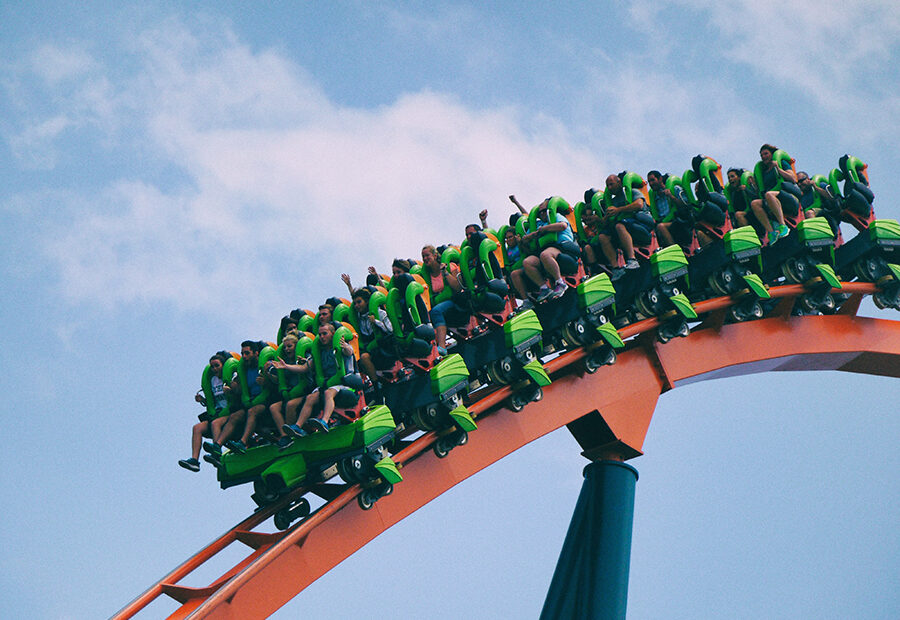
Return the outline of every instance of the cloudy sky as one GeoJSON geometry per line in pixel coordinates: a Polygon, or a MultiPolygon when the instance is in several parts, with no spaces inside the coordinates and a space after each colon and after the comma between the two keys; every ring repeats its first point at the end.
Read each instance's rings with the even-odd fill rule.
{"type": "MultiPolygon", "coordinates": [[[[188,451],[200,373],[210,354],[249,338],[273,338],[280,315],[342,292],[341,271],[361,281],[369,263],[386,270],[392,257],[416,255],[423,244],[456,241],[484,207],[498,223],[510,212],[509,193],[532,205],[551,193],[574,199],[622,169],[682,172],[701,151],[728,166],[752,167],[764,141],[786,148],[802,170],[824,174],[847,152],[868,162],[879,216],[898,218],[900,209],[889,197],[900,138],[900,11],[892,1],[758,2],[638,1],[617,8],[601,3],[456,3],[194,2],[152,2],[0,3],[0,303],[3,412],[9,433],[0,468],[5,508],[0,540],[0,616],[90,619],[112,613],[252,508],[245,489],[217,490],[209,466],[194,476],[175,465],[188,451]]],[[[722,380],[685,387],[663,396],[640,459],[629,609],[636,618],[758,617],[893,618],[900,616],[900,558],[896,382],[877,378],[807,373],[722,380]]],[[[342,617],[382,607],[443,617],[535,617],[540,608],[581,482],[582,459],[572,438],[561,431],[536,442],[454,489],[385,534],[292,601],[283,616],[342,617]],[[370,577],[373,566],[388,566],[397,588],[387,593],[370,577]]]]}

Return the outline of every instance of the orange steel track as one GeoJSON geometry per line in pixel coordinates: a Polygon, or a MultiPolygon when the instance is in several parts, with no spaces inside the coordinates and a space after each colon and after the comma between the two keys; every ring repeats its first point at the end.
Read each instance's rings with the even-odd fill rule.
{"type": "MultiPolygon", "coordinates": [[[[800,284],[771,288],[772,297],[784,300],[766,319],[723,325],[725,309],[735,302],[726,296],[694,304],[704,321],[688,336],[660,345],[650,333],[659,322],[654,318],[620,329],[623,338],[636,336],[614,364],[587,375],[579,363],[586,355],[584,348],[568,352],[544,364],[554,381],[544,389],[544,398],[516,414],[500,405],[512,391],[506,386],[473,403],[469,410],[478,416],[478,429],[467,444],[453,451],[447,458],[438,459],[429,449],[436,435],[428,432],[394,456],[406,480],[391,495],[380,499],[370,511],[362,511],[354,501],[360,486],[353,485],[289,531],[271,534],[251,532],[287,501],[258,512],[209,545],[115,615],[114,619],[131,617],[164,592],[183,604],[170,618],[247,618],[269,616],[319,577],[394,524],[460,482],[535,439],[567,424],[590,458],[628,459],[639,456],[659,395],[679,385],[714,378],[776,370],[835,370],[900,377],[900,321],[858,317],[855,313],[863,295],[876,291],[873,284],[846,283],[842,292],[854,294],[834,316],[789,316],[794,297],[805,291],[800,284]],[[205,589],[178,586],[177,582],[235,539],[255,549],[249,556],[205,589]]],[[[308,489],[299,489],[291,495],[295,498],[308,489]]]]}

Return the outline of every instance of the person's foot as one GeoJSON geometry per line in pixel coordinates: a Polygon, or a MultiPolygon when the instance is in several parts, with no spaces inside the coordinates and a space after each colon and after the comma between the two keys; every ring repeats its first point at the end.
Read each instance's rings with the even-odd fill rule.
{"type": "Polygon", "coordinates": [[[447,349],[444,347],[440,346],[436,346],[437,351],[439,355],[444,356],[448,355],[447,354],[447,349]]]}
{"type": "Polygon", "coordinates": [[[775,242],[780,238],[777,230],[774,230],[768,233],[768,239],[769,245],[774,245],[775,242]]]}
{"type": "Polygon", "coordinates": [[[207,454],[203,455],[203,460],[204,460],[212,465],[217,468],[221,467],[221,461],[215,456],[211,454],[207,454]]]}
{"type": "Polygon", "coordinates": [[[564,281],[558,281],[554,287],[551,292],[550,298],[555,299],[562,297],[565,293],[568,287],[564,281]]]}
{"type": "Polygon", "coordinates": [[[290,425],[286,424],[281,428],[289,435],[291,435],[296,438],[299,438],[307,436],[307,432],[302,429],[302,428],[295,424],[290,425]]]}
{"type": "Polygon", "coordinates": [[[318,430],[322,432],[328,432],[330,429],[329,424],[320,418],[315,418],[309,419],[309,423],[318,430]]]}
{"type": "Polygon", "coordinates": [[[781,225],[780,225],[777,232],[779,240],[781,238],[787,237],[790,233],[790,230],[788,226],[783,224],[781,225]]]}
{"type": "Polygon", "coordinates": [[[552,294],[552,289],[546,285],[542,285],[539,290],[536,296],[536,301],[539,303],[543,301],[547,298],[552,294]]]}
{"type": "Polygon", "coordinates": [[[534,303],[530,299],[526,299],[517,306],[516,310],[517,312],[521,311],[525,311],[534,308],[534,303]]]}
{"type": "Polygon", "coordinates": [[[625,268],[614,268],[609,271],[611,271],[610,280],[615,281],[621,278],[625,275],[625,268]]]}
{"type": "Polygon", "coordinates": [[[233,451],[240,454],[244,454],[247,449],[246,445],[240,440],[229,440],[226,445],[233,451]]]}
{"type": "Polygon", "coordinates": [[[202,445],[203,449],[207,452],[211,454],[220,455],[222,450],[220,445],[214,442],[210,441],[204,441],[202,445]]]}
{"type": "Polygon", "coordinates": [[[626,260],[624,269],[631,270],[638,269],[640,266],[638,262],[635,258],[630,258],[626,260]]]}
{"type": "Polygon", "coordinates": [[[277,442],[277,446],[280,451],[287,449],[293,442],[293,438],[286,436],[281,436],[277,442]]]}
{"type": "Polygon", "coordinates": [[[179,459],[178,464],[182,467],[193,472],[199,472],[200,468],[200,464],[198,460],[194,458],[190,458],[186,459],[180,460],[179,459]]]}

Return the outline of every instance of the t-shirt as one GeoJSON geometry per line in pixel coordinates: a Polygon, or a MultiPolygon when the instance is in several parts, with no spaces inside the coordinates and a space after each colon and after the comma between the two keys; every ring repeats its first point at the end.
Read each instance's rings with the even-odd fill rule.
{"type": "Polygon", "coordinates": [[[217,412],[223,410],[227,405],[227,398],[224,389],[224,381],[217,376],[213,375],[210,380],[211,389],[214,402],[214,408],[217,412]]]}
{"type": "MultiPolygon", "coordinates": [[[[767,170],[763,171],[762,178],[764,188],[763,191],[768,191],[773,189],[776,185],[779,178],[781,178],[773,166],[767,170]]],[[[781,160],[781,168],[784,170],[790,170],[790,162],[787,160],[781,160]]]]}
{"type": "Polygon", "coordinates": [[[249,397],[252,399],[259,395],[262,391],[262,386],[257,383],[256,379],[259,375],[259,371],[258,367],[246,369],[245,374],[249,397]]]}
{"type": "MultiPolygon", "coordinates": [[[[566,227],[564,230],[557,232],[557,237],[556,242],[560,243],[568,241],[574,241],[574,236],[567,218],[561,214],[557,213],[555,223],[565,223],[566,227]]],[[[549,222],[544,222],[542,219],[538,218],[537,223],[537,228],[539,229],[549,224],[549,222]]]]}
{"type": "MultiPolygon", "coordinates": [[[[675,208],[674,204],[670,204],[669,198],[664,193],[660,192],[655,194],[654,199],[659,221],[664,221],[669,214],[671,210],[675,208]]],[[[676,186],[672,192],[675,198],[679,199],[682,202],[686,202],[686,197],[684,191],[681,187],[676,186]]]]}

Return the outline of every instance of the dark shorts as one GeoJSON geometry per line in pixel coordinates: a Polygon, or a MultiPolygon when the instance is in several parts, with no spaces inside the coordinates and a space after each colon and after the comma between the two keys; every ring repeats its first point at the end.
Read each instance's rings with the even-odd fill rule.
{"type": "Polygon", "coordinates": [[[798,216],[800,206],[798,199],[792,194],[784,190],[780,190],[777,196],[782,208],[784,215],[793,218],[798,216]]]}
{"type": "Polygon", "coordinates": [[[559,251],[576,259],[581,258],[581,249],[577,242],[573,241],[565,241],[561,242],[555,242],[546,247],[553,247],[560,250],[559,251]]]}
{"type": "Polygon", "coordinates": [[[651,239],[651,233],[646,227],[635,218],[631,217],[619,221],[624,225],[631,236],[634,244],[641,245],[646,245],[650,243],[651,239]]]}

